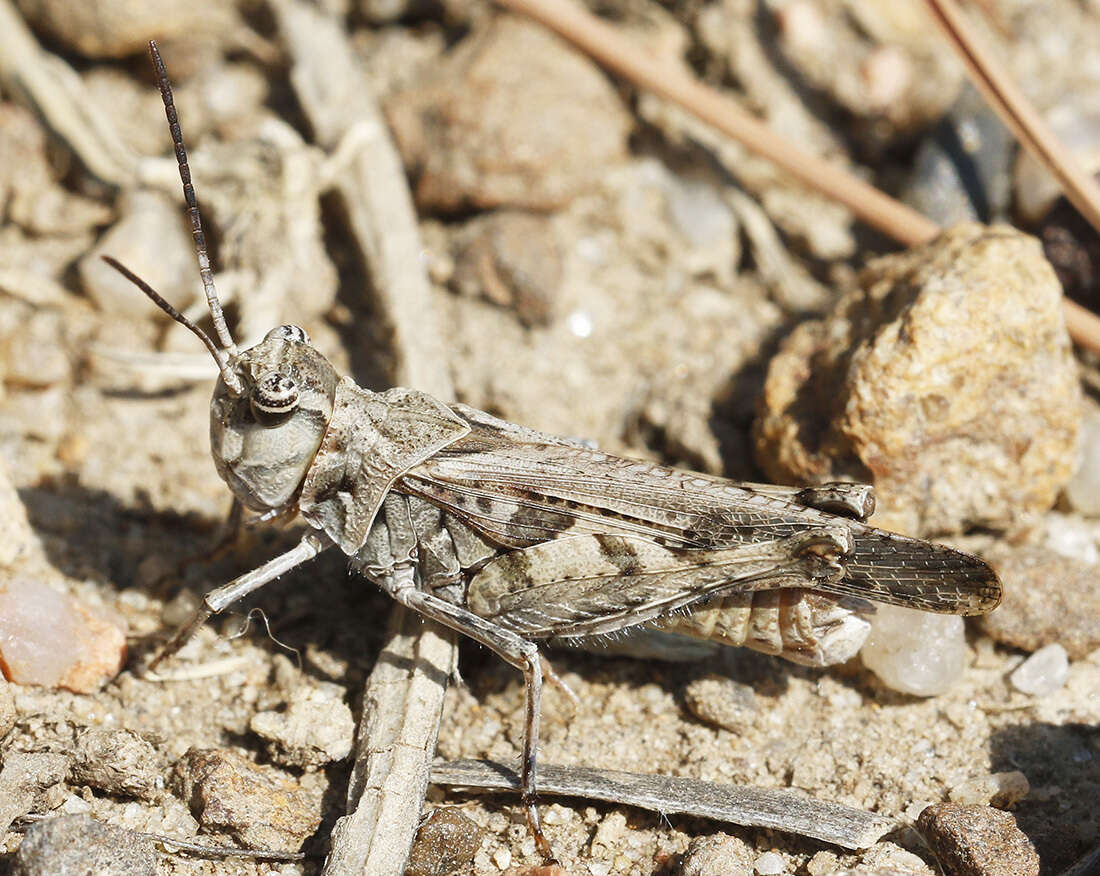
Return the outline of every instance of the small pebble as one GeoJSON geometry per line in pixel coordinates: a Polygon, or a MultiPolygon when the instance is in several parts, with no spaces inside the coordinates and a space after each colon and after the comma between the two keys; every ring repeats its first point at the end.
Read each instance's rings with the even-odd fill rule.
{"type": "Polygon", "coordinates": [[[1100,406],[1087,397],[1084,404],[1084,414],[1082,422],[1081,443],[1077,467],[1070,481],[1065,487],[1064,494],[1070,506],[1082,515],[1089,517],[1100,517],[1100,406]]]}
{"type": "Polygon", "coordinates": [[[314,685],[303,685],[291,693],[285,710],[261,712],[253,716],[250,722],[250,729],[266,741],[269,755],[278,763],[314,771],[329,763],[342,760],[349,755],[354,741],[355,723],[349,708],[343,700],[344,690],[335,684],[319,683],[314,685]]]}
{"type": "Polygon", "coordinates": [[[607,814],[601,821],[593,835],[589,845],[589,854],[594,858],[608,858],[612,857],[628,832],[626,817],[622,811],[616,810],[607,814]]]}
{"type": "Polygon", "coordinates": [[[465,228],[452,279],[453,284],[462,294],[483,296],[501,307],[509,308],[525,326],[545,325],[552,321],[562,273],[561,255],[554,238],[554,230],[549,218],[521,211],[499,210],[486,217],[475,219],[465,228]]]}
{"type": "MultiPolygon", "coordinates": [[[[717,245],[737,236],[737,221],[732,209],[720,196],[715,186],[699,180],[674,178],[667,190],[667,207],[670,218],[679,232],[694,246],[701,248],[717,245]]],[[[731,260],[737,264],[737,257],[731,260]]]]}
{"type": "Polygon", "coordinates": [[[405,876],[444,876],[469,864],[480,846],[484,832],[479,826],[458,809],[446,807],[434,810],[420,825],[405,871],[405,876]]]}
{"type": "Polygon", "coordinates": [[[92,803],[75,794],[70,794],[59,807],[54,810],[55,814],[60,815],[90,815],[93,808],[92,803]]]}
{"type": "Polygon", "coordinates": [[[4,754],[3,768],[0,772],[0,837],[5,833],[13,820],[32,811],[47,811],[53,809],[63,801],[65,794],[64,782],[69,770],[69,759],[61,754],[50,752],[29,752],[9,751],[4,754]]]}
{"type": "Polygon", "coordinates": [[[108,730],[100,728],[87,728],[77,733],[70,776],[73,783],[82,784],[115,796],[154,799],[159,796],[162,782],[159,758],[152,744],[130,730],[108,730]]]}
{"type": "Polygon", "coordinates": [[[415,192],[418,205],[426,211],[451,212],[464,209],[509,206],[547,212],[596,187],[606,168],[625,158],[632,119],[614,88],[596,65],[535,24],[506,14],[460,43],[437,63],[435,79],[392,95],[385,105],[389,121],[406,166],[419,170],[415,192]]]}
{"type": "Polygon", "coordinates": [[[708,675],[689,682],[684,692],[685,703],[689,711],[704,721],[735,732],[752,723],[756,717],[755,693],[750,686],[721,675],[708,675]]]}
{"type": "Polygon", "coordinates": [[[950,802],[965,804],[986,805],[1001,809],[1012,807],[1030,792],[1030,785],[1025,775],[1018,771],[1009,771],[979,776],[968,780],[952,788],[949,793],[950,802]]]}
{"type": "Polygon", "coordinates": [[[697,838],[692,840],[680,861],[676,876],[752,876],[752,852],[745,842],[738,838],[721,833],[697,838]]]}
{"type": "Polygon", "coordinates": [[[126,654],[126,631],[121,621],[48,584],[44,578],[47,573],[19,572],[9,576],[0,569],[0,669],[7,679],[16,683],[62,688],[78,693],[90,693],[98,690],[121,670],[126,654]]]}
{"type": "Polygon", "coordinates": [[[892,689],[918,696],[933,696],[945,692],[962,674],[966,665],[966,650],[964,624],[961,617],[934,614],[888,605],[879,605],[872,620],[871,634],[861,653],[864,664],[892,689]]]}
{"type": "Polygon", "coordinates": [[[779,876],[785,872],[786,866],[783,858],[773,852],[765,852],[755,859],[753,866],[755,871],[760,876],[779,876]]]}
{"type": "Polygon", "coordinates": [[[0,740],[5,737],[15,724],[16,716],[14,695],[11,684],[0,676],[0,740]]]}
{"type": "Polygon", "coordinates": [[[102,312],[116,316],[147,317],[163,317],[155,304],[133,287],[131,283],[101,259],[101,255],[109,255],[117,259],[181,309],[195,294],[195,274],[193,241],[183,222],[175,199],[154,191],[138,190],[123,197],[120,205],[121,217],[103,236],[92,250],[79,262],[78,271],[84,290],[102,312]]]}
{"type": "Polygon", "coordinates": [[[920,857],[888,841],[875,844],[861,856],[858,869],[841,871],[842,876],[939,876],[920,857]]]}
{"type": "Polygon", "coordinates": [[[831,876],[836,870],[838,862],[838,856],[834,853],[826,851],[819,851],[806,863],[806,871],[809,876],[831,876]]]}
{"type": "Polygon", "coordinates": [[[1066,198],[1060,197],[1044,219],[1037,233],[1042,243],[1044,253],[1054,269],[1067,297],[1087,307],[1095,309],[1100,300],[1097,290],[1097,283],[1100,278],[1100,235],[1066,198]]]}
{"type": "Polygon", "coordinates": [[[1041,648],[1025,660],[1009,677],[1013,687],[1024,693],[1039,697],[1046,696],[1060,689],[1064,685],[1068,675],[1069,663],[1066,651],[1060,644],[1055,643],[1041,648]]]}
{"type": "Polygon", "coordinates": [[[8,478],[5,470],[0,467],[0,570],[10,569],[18,564],[24,563],[44,561],[44,553],[42,545],[28,520],[25,506],[8,478]]]}
{"type": "Polygon", "coordinates": [[[306,839],[316,831],[321,819],[320,800],[307,793],[289,776],[274,768],[255,764],[240,755],[227,750],[203,750],[192,748],[174,766],[171,778],[173,789],[190,807],[193,815],[208,830],[228,832],[246,846],[289,851],[298,851],[306,839]]]}
{"type": "Polygon", "coordinates": [[[942,803],[927,807],[919,818],[917,826],[945,871],[955,876],[1039,876],[1039,858],[1034,846],[1017,826],[1015,818],[1009,813],[983,806],[942,803]]]}
{"type": "Polygon", "coordinates": [[[501,870],[505,870],[511,865],[512,857],[510,850],[504,847],[496,849],[492,856],[493,861],[501,870]]]}
{"type": "Polygon", "coordinates": [[[29,314],[25,320],[20,320],[20,329],[6,341],[3,359],[4,382],[9,386],[18,385],[31,388],[43,388],[64,382],[70,378],[72,366],[65,348],[57,339],[65,337],[64,314],[53,310],[40,310],[29,314]]]}
{"type": "Polygon", "coordinates": [[[65,815],[30,825],[13,859],[10,872],[11,876],[137,876],[157,876],[156,856],[151,843],[131,831],[104,824],[84,815],[65,815]]]}
{"type": "Polygon", "coordinates": [[[886,109],[903,99],[912,82],[914,74],[913,64],[905,51],[896,46],[883,46],[872,49],[860,66],[860,73],[865,89],[869,106],[886,109]]]}
{"type": "Polygon", "coordinates": [[[988,222],[1004,217],[1011,195],[1011,163],[1014,153],[1012,136],[973,86],[966,85],[949,112],[922,139],[912,163],[912,174],[901,195],[901,199],[945,227],[964,221],[988,222]]]}

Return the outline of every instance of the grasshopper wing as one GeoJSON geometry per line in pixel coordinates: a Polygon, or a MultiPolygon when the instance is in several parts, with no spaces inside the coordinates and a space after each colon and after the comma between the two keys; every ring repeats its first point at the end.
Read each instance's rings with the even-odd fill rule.
{"type": "Polygon", "coordinates": [[[840,579],[818,582],[812,589],[839,597],[850,596],[942,613],[979,614],[992,610],[1000,600],[1000,583],[983,560],[947,547],[874,529],[856,519],[838,517],[773,491],[757,490],[722,479],[607,455],[572,442],[535,433],[456,405],[454,410],[470,424],[472,431],[409,471],[396,488],[420,496],[454,514],[493,543],[505,548],[523,548],[571,535],[617,535],[648,540],[670,548],[723,549],[795,536],[816,528],[839,525],[848,528],[854,545],[844,560],[845,573],[840,579]]]}
{"type": "Polygon", "coordinates": [[[853,544],[846,526],[812,528],[796,536],[720,549],[669,548],[645,539],[614,535],[571,536],[505,553],[482,568],[471,581],[466,599],[469,609],[528,638],[592,636],[617,631],[663,617],[736,588],[740,593],[789,587],[808,588],[843,575],[843,557],[853,544]]]}

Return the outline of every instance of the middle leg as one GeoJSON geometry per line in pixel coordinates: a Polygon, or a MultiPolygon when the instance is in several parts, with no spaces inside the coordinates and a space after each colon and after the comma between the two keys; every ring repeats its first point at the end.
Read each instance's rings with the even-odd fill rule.
{"type": "Polygon", "coordinates": [[[522,797],[529,826],[541,854],[549,860],[553,859],[552,849],[541,828],[537,807],[537,753],[541,712],[541,697],[543,676],[541,655],[534,643],[467,610],[416,588],[414,569],[410,566],[399,566],[380,580],[381,587],[401,604],[478,642],[523,673],[525,684],[525,726],[521,772],[522,797]]]}

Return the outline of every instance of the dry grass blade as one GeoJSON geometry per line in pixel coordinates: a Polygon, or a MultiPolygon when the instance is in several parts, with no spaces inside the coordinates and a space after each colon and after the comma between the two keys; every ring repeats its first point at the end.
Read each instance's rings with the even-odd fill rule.
{"type": "Polygon", "coordinates": [[[981,41],[954,0],[926,0],[930,11],[965,64],[971,79],[990,105],[1023,145],[1054,174],[1061,184],[1066,196],[1089,222],[1100,232],[1100,185],[1080,168],[1069,151],[1048,127],[1036,109],[1016,85],[1008,72],[996,57],[981,41]]]}
{"type": "MultiPolygon", "coordinates": [[[[1021,143],[1058,179],[1067,198],[1095,229],[1100,230],[1100,185],[1089,175],[1083,172],[1068,150],[1048,127],[1035,108],[1017,86],[1005,68],[981,41],[954,0],[926,0],[929,10],[963,61],[971,79],[993,109],[1021,143]]],[[[1074,302],[1066,300],[1064,304],[1067,327],[1076,343],[1093,350],[1100,350],[1100,318],[1074,302]]]]}
{"type": "MultiPolygon", "coordinates": [[[[760,155],[768,158],[802,183],[844,204],[865,222],[906,246],[924,243],[940,231],[936,223],[851,174],[787,142],[735,102],[697,80],[684,68],[656,62],[651,55],[632,43],[628,38],[569,0],[498,0],[502,5],[533,18],[633,84],[668,99],[760,155]]],[[[1100,352],[1100,317],[1067,300],[1064,305],[1067,328],[1075,343],[1100,352]]]]}

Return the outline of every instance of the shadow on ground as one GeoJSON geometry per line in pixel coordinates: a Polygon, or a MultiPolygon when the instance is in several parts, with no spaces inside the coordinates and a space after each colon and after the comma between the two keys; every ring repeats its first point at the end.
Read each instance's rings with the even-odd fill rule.
{"type": "Polygon", "coordinates": [[[1018,770],[1027,775],[1032,791],[1019,805],[1015,813],[1019,827],[1035,845],[1040,855],[1043,874],[1058,874],[1096,844],[1100,831],[1100,726],[1081,724],[1054,725],[1047,723],[1034,723],[1003,728],[993,734],[991,742],[992,767],[994,771],[1018,770]]]}

